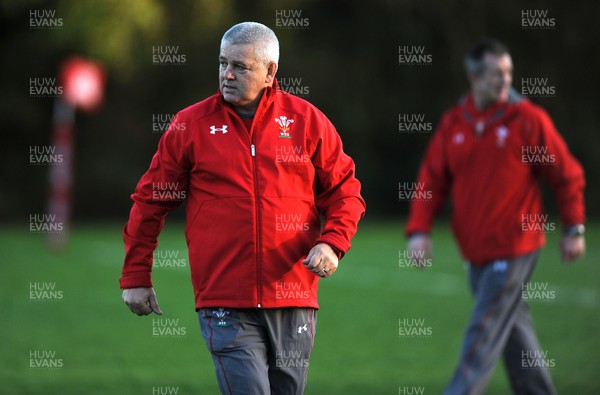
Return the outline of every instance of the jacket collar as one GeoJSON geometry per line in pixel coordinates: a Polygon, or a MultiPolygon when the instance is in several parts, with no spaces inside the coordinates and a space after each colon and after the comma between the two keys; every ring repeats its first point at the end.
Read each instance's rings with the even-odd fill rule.
{"type": "Polygon", "coordinates": [[[474,102],[473,95],[472,93],[465,94],[460,101],[460,105],[463,115],[469,122],[477,118],[482,118],[493,122],[505,116],[514,106],[514,104],[519,103],[525,99],[517,93],[514,88],[510,88],[509,97],[506,102],[497,102],[490,105],[482,110],[478,109],[474,102]]]}

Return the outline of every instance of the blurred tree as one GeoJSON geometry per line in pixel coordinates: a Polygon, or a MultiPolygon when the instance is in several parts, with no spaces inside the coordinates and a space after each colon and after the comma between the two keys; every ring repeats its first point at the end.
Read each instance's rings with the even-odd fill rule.
{"type": "Polygon", "coordinates": [[[185,0],[174,2],[156,0],[101,1],[33,0],[6,0],[0,3],[0,80],[2,88],[0,115],[5,143],[0,144],[1,163],[0,217],[21,220],[31,213],[45,210],[47,168],[28,165],[28,147],[48,144],[53,99],[29,96],[29,78],[55,76],[59,64],[67,55],[76,54],[101,59],[109,74],[105,105],[99,113],[91,116],[78,114],[75,193],[76,219],[107,218],[124,219],[130,206],[128,196],[147,167],[161,134],[152,132],[153,115],[173,113],[217,91],[217,60],[220,37],[229,26],[247,19],[271,25],[281,41],[280,77],[300,77],[310,92],[307,99],[319,107],[333,122],[342,136],[346,150],[355,158],[371,216],[405,213],[406,204],[397,200],[398,182],[414,180],[423,151],[431,135],[398,133],[399,113],[420,113],[435,126],[442,112],[458,100],[468,87],[462,68],[462,57],[472,41],[483,35],[494,36],[506,42],[513,53],[515,68],[514,85],[519,89],[521,77],[548,77],[557,90],[555,97],[532,99],[548,110],[572,150],[585,166],[589,183],[587,191],[588,212],[592,215],[600,213],[599,185],[593,181],[600,177],[600,136],[594,129],[600,120],[596,90],[600,83],[600,43],[597,39],[595,18],[600,12],[600,3],[531,0],[526,7],[516,0],[485,4],[476,0],[453,2],[404,0],[357,1],[267,0],[253,2],[238,0],[185,0]],[[524,8],[546,10],[558,21],[555,30],[529,30],[521,28],[521,13],[524,8]],[[421,66],[398,65],[399,45],[422,45],[433,57],[430,65],[421,66]],[[187,57],[183,65],[157,65],[151,60],[154,46],[175,46],[187,57]],[[30,29],[30,10],[52,10],[65,22],[57,29],[30,29]],[[278,11],[298,11],[309,23],[303,28],[287,28],[277,25],[278,11]]]}

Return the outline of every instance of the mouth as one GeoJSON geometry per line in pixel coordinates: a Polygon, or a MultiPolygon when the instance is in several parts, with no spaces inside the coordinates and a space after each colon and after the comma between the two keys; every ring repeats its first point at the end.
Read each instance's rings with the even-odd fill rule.
{"type": "Polygon", "coordinates": [[[222,90],[235,90],[238,89],[232,86],[227,85],[223,85],[222,90]]]}

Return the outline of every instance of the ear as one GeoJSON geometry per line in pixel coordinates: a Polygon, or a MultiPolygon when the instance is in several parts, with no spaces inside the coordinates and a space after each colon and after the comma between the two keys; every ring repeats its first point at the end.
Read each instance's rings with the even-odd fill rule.
{"type": "Polygon", "coordinates": [[[267,74],[265,79],[265,83],[267,87],[272,85],[275,78],[275,75],[278,69],[278,67],[277,63],[271,62],[267,67],[267,74]]]}

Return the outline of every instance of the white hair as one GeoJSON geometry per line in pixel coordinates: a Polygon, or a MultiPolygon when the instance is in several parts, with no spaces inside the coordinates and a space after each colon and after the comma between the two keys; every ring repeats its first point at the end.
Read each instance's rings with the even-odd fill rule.
{"type": "Polygon", "coordinates": [[[233,26],[223,35],[220,46],[221,50],[226,45],[255,44],[255,51],[257,60],[262,62],[266,65],[271,62],[278,64],[279,58],[279,42],[274,32],[268,27],[262,24],[255,22],[243,22],[233,26]]]}

